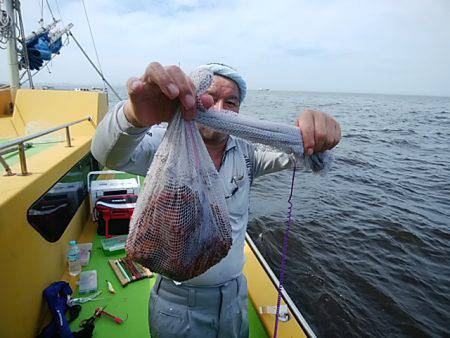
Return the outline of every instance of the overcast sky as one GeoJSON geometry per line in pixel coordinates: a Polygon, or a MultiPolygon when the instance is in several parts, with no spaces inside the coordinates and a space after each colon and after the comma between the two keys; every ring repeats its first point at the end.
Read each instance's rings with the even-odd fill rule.
{"type": "MultiPolygon", "coordinates": [[[[231,65],[241,71],[251,89],[268,88],[276,90],[293,90],[436,95],[450,95],[450,0],[383,0],[371,1],[297,0],[287,1],[241,0],[214,1],[190,0],[160,1],[138,0],[85,0],[95,37],[102,67],[106,77],[115,85],[123,85],[129,76],[140,76],[149,62],[158,61],[165,65],[178,64],[188,72],[201,63],[217,61],[231,65]]],[[[50,66],[51,74],[45,69],[35,77],[39,83],[77,83],[86,84],[99,83],[98,78],[72,40],[50,66]]],[[[86,49],[91,57],[95,59],[81,0],[58,0],[60,12],[64,23],[72,22],[74,35],[86,49]]],[[[25,30],[29,33],[38,27],[41,0],[22,0],[25,30]]],[[[0,82],[8,82],[6,53],[0,50],[1,63],[0,82]]],[[[56,17],[60,17],[56,0],[48,0],[56,17]]],[[[44,18],[50,23],[49,10],[44,8],[44,18]]]]}

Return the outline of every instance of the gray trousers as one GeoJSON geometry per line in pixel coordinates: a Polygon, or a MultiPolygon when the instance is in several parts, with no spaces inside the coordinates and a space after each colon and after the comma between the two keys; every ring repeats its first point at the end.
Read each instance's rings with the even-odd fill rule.
{"type": "Polygon", "coordinates": [[[151,338],[174,338],[178,337],[207,338],[245,338],[249,337],[247,283],[244,274],[219,286],[195,286],[177,285],[171,280],[158,276],[150,295],[149,308],[149,322],[151,338]]]}

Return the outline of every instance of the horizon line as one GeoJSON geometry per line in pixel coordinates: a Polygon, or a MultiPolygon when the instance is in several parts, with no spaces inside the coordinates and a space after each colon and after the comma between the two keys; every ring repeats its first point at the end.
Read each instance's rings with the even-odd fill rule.
{"type": "MultiPolygon", "coordinates": [[[[249,88],[248,91],[263,92],[267,91],[276,92],[295,92],[314,93],[329,94],[368,95],[374,95],[397,96],[420,96],[431,97],[450,98],[450,93],[446,95],[440,94],[422,94],[400,93],[373,92],[345,91],[327,91],[313,90],[291,89],[282,89],[260,88],[256,89],[254,88],[249,88]]],[[[101,88],[105,86],[101,83],[90,83],[90,84],[63,82],[48,82],[44,83],[38,82],[34,85],[40,86],[44,86],[48,85],[53,86],[73,86],[77,88],[81,86],[101,88]]],[[[117,88],[125,88],[127,85],[118,85],[116,84],[112,86],[116,89],[117,88]]],[[[0,82],[0,87],[9,86],[9,84],[0,82]]]]}

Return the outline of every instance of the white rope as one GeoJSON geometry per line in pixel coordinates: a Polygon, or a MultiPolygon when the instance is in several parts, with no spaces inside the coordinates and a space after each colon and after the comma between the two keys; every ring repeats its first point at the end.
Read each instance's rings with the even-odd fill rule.
{"type": "Polygon", "coordinates": [[[12,19],[6,11],[2,10],[0,10],[0,49],[6,49],[6,46],[2,48],[2,45],[6,45],[8,39],[12,37],[12,30],[13,28],[12,23],[12,19]]]}

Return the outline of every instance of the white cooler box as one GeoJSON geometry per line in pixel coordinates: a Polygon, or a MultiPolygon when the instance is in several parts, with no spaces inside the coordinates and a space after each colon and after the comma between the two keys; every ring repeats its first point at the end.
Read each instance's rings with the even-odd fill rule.
{"type": "Polygon", "coordinates": [[[105,171],[94,171],[90,172],[87,176],[88,186],[90,198],[90,209],[94,220],[97,221],[95,212],[93,212],[95,205],[96,201],[101,197],[105,196],[122,195],[128,195],[132,194],[137,195],[139,194],[140,186],[140,182],[139,177],[135,178],[121,179],[97,180],[91,181],[91,175],[110,174],[119,174],[124,173],[120,171],[109,170],[105,171]]]}

